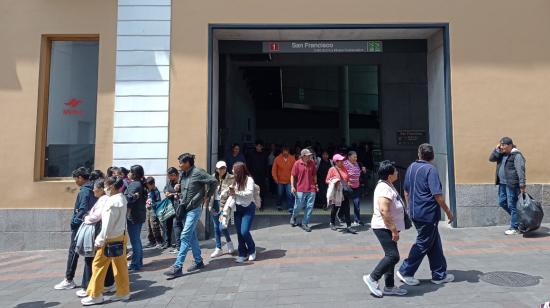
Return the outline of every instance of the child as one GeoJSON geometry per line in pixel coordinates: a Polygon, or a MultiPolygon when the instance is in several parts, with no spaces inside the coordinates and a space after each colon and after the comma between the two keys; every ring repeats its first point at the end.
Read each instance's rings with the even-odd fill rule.
{"type": "Polygon", "coordinates": [[[159,219],[156,217],[155,212],[156,203],[161,201],[161,196],[159,191],[155,184],[155,179],[152,177],[147,177],[145,181],[146,186],[148,194],[146,204],[147,214],[148,236],[149,244],[144,247],[148,248],[153,247],[161,249],[164,243],[163,237],[161,233],[161,227],[159,219]]]}

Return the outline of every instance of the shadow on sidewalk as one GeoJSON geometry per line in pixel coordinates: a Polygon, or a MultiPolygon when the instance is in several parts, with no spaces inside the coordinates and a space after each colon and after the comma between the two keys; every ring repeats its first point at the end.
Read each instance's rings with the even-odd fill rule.
{"type": "Polygon", "coordinates": [[[130,301],[133,302],[137,302],[149,299],[160,296],[166,293],[167,291],[173,289],[165,286],[155,286],[154,284],[158,283],[158,281],[145,280],[141,280],[141,275],[137,273],[131,273],[130,276],[130,290],[132,293],[130,301]]]}
{"type": "Polygon", "coordinates": [[[34,301],[36,302],[21,303],[15,306],[15,308],[25,308],[50,307],[54,307],[60,305],[60,302],[52,302],[38,301],[34,301]]]}
{"type": "MultiPolygon", "coordinates": [[[[406,289],[409,293],[404,297],[411,297],[422,296],[428,293],[434,292],[441,288],[445,287],[448,284],[435,285],[437,284],[432,283],[430,279],[420,279],[420,285],[416,286],[409,286],[405,284],[402,285],[401,288],[406,289]]],[[[455,278],[454,282],[448,283],[452,285],[453,283],[462,282],[476,283],[480,282],[480,278],[483,274],[483,272],[475,270],[470,270],[466,271],[460,270],[449,270],[448,273],[453,274],[455,278]]]]}
{"type": "Polygon", "coordinates": [[[550,235],[550,229],[546,227],[540,227],[539,229],[523,234],[523,237],[526,238],[538,238],[549,237],[550,235]]]}

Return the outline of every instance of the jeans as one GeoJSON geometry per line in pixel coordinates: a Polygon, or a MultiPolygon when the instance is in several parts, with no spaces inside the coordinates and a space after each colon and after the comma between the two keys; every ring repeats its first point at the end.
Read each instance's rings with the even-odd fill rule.
{"type": "Polygon", "coordinates": [[[132,247],[132,256],[130,266],[131,268],[139,270],[143,265],[143,249],[141,239],[141,235],[142,223],[138,223],[136,224],[128,222],[127,225],[128,234],[132,247]]]}
{"type": "Polygon", "coordinates": [[[179,249],[181,242],[180,237],[181,239],[181,234],[183,230],[183,225],[184,223],[183,218],[177,216],[173,218],[173,231],[175,244],[175,248],[179,250],[179,249]]]}
{"type": "Polygon", "coordinates": [[[354,220],[355,222],[359,222],[361,221],[360,214],[360,206],[361,196],[362,192],[360,187],[356,188],[353,188],[352,197],[351,195],[351,200],[353,204],[354,208],[354,220]]]}
{"type": "Polygon", "coordinates": [[[298,215],[302,208],[304,208],[304,217],[302,223],[304,225],[308,225],[313,209],[316,193],[314,192],[296,192],[296,199],[292,215],[293,219],[298,215]]]}
{"type": "Polygon", "coordinates": [[[511,222],[510,229],[518,229],[519,224],[518,221],[517,209],[516,206],[520,192],[520,186],[510,187],[505,184],[500,184],[498,188],[498,200],[499,204],[511,217],[511,222]]]}
{"type": "Polygon", "coordinates": [[[197,237],[196,228],[202,212],[202,207],[197,208],[186,212],[185,217],[185,222],[180,237],[180,245],[179,252],[174,265],[176,267],[181,268],[185,260],[188,251],[191,249],[196,265],[203,262],[201,255],[200,245],[197,237]]]}
{"type": "Polygon", "coordinates": [[[255,247],[255,243],[250,232],[251,227],[255,216],[255,205],[256,204],[252,203],[245,207],[240,205],[236,205],[236,209],[234,214],[235,224],[238,240],[238,247],[239,257],[245,257],[252,254],[256,251],[255,247]]]}
{"type": "Polygon", "coordinates": [[[223,234],[225,238],[227,243],[231,242],[231,237],[230,237],[228,229],[221,229],[221,224],[219,220],[220,215],[219,212],[220,210],[219,200],[214,200],[213,209],[213,211],[218,213],[218,214],[212,214],[212,220],[214,228],[214,232],[216,245],[216,248],[220,249],[222,248],[221,235],[223,234]]]}
{"type": "Polygon", "coordinates": [[[287,184],[277,184],[277,191],[278,195],[277,204],[278,207],[281,207],[283,199],[286,196],[289,215],[293,213],[294,203],[294,197],[291,192],[291,184],[289,183],[287,184]]]}
{"type": "Polygon", "coordinates": [[[77,230],[73,230],[71,233],[70,241],[70,247],[69,247],[67,263],[66,268],[66,272],[65,277],[67,281],[71,281],[74,279],[75,273],[77,268],[79,255],[77,254],[75,250],[76,246],[75,235],[76,237],[77,230]]]}
{"type": "Polygon", "coordinates": [[[442,280],[447,276],[446,271],[447,267],[446,260],[443,253],[442,243],[438,229],[438,222],[432,223],[413,221],[414,225],[417,230],[417,236],[416,241],[411,248],[409,255],[404,261],[399,270],[402,275],[408,277],[414,276],[424,258],[427,254],[433,281],[434,280],[442,280]]]}
{"type": "MultiPolygon", "coordinates": [[[[94,258],[95,257],[85,257],[85,263],[82,280],[81,287],[82,289],[86,290],[92,276],[92,266],[94,258]]],[[[105,287],[109,287],[113,285],[114,283],[114,278],[112,266],[110,263],[109,265],[105,279],[104,285],[105,287]]]]}
{"type": "Polygon", "coordinates": [[[390,288],[394,287],[394,273],[395,265],[399,262],[400,257],[398,249],[397,242],[393,241],[391,231],[387,229],[373,229],[374,233],[378,239],[383,249],[385,254],[384,258],[380,261],[370,275],[373,281],[378,281],[384,274],[385,278],[385,286],[390,288]]]}
{"type": "Polygon", "coordinates": [[[339,217],[341,216],[345,217],[342,220],[346,222],[347,227],[351,227],[350,206],[348,197],[344,197],[344,199],[341,204],[342,205],[338,207],[334,205],[333,206],[331,210],[331,222],[334,226],[335,223],[337,213],[339,217]]]}

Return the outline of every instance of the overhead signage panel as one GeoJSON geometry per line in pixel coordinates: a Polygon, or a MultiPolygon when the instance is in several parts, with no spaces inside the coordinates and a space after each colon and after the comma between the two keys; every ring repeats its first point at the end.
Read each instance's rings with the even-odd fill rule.
{"type": "Polygon", "coordinates": [[[262,49],[263,53],[355,53],[378,52],[382,52],[382,41],[271,41],[262,43],[262,49]]]}

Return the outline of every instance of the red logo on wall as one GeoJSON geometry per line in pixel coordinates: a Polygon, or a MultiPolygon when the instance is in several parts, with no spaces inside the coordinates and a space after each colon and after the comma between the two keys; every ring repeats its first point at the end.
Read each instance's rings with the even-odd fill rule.
{"type": "Polygon", "coordinates": [[[272,42],[274,43],[270,43],[270,51],[272,52],[276,52],[280,51],[280,48],[278,43],[272,42]]]}
{"type": "Polygon", "coordinates": [[[84,111],[83,110],[75,109],[77,107],[82,104],[83,101],[75,98],[72,98],[67,102],[63,104],[69,107],[68,109],[64,109],[63,112],[64,115],[83,115],[84,113],[84,111]]]}

